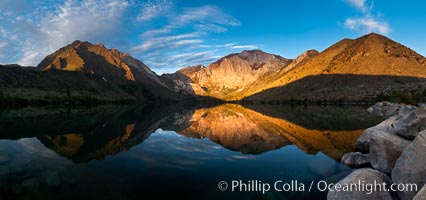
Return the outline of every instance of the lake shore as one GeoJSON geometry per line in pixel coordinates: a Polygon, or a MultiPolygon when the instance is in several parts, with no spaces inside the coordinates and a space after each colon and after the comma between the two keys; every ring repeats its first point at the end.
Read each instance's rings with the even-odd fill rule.
{"type": "Polygon", "coordinates": [[[328,193],[327,199],[419,199],[426,199],[426,161],[421,158],[426,158],[426,104],[419,104],[416,106],[401,104],[395,104],[387,102],[380,102],[369,108],[367,111],[387,118],[384,121],[375,126],[366,129],[356,142],[356,150],[343,156],[341,160],[341,163],[357,169],[337,183],[333,190],[328,193]],[[374,186],[370,191],[350,190],[346,191],[342,190],[338,191],[337,185],[346,186],[344,185],[358,184],[374,186]],[[376,183],[381,184],[379,188],[376,187],[376,183]]]}

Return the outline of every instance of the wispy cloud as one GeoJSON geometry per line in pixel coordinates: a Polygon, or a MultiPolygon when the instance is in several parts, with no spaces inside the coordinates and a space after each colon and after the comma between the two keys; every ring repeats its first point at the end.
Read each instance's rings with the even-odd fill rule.
{"type": "MultiPolygon", "coordinates": [[[[151,66],[158,68],[159,73],[169,73],[177,70],[181,68],[183,67],[181,66],[186,66],[198,64],[204,64],[213,62],[223,56],[216,55],[217,51],[215,50],[208,50],[206,51],[193,52],[177,53],[163,58],[163,62],[158,63],[154,62],[151,63],[151,66]],[[165,66],[170,66],[166,68],[165,66]]],[[[158,56],[162,56],[160,55],[155,55],[157,56],[153,56],[154,60],[161,60],[159,59],[154,57],[158,56]]]]}
{"type": "Polygon", "coordinates": [[[2,11],[3,12],[12,12],[12,11],[16,13],[20,13],[21,14],[29,10],[30,8],[31,7],[26,4],[25,0],[4,0],[0,1],[0,8],[2,11]]]}
{"type": "Polygon", "coordinates": [[[212,50],[209,51],[195,52],[189,52],[172,56],[168,61],[169,62],[173,62],[179,64],[184,64],[189,62],[196,63],[203,63],[207,61],[210,62],[219,58],[221,57],[216,55],[215,54],[216,51],[212,50]]]}
{"type": "MultiPolygon", "coordinates": [[[[137,53],[141,53],[143,52],[150,51],[150,52],[155,50],[173,47],[175,48],[183,45],[183,41],[187,41],[188,43],[188,39],[193,38],[198,38],[200,37],[200,33],[194,32],[192,33],[188,33],[184,34],[167,36],[159,37],[153,37],[148,39],[141,44],[140,44],[136,46],[132,47],[132,50],[137,53]]],[[[203,41],[195,41],[199,43],[203,41]]]]}
{"type": "Polygon", "coordinates": [[[162,27],[162,28],[150,30],[145,31],[142,35],[142,37],[149,37],[157,35],[162,34],[168,33],[174,30],[184,28],[188,26],[192,26],[192,28],[199,31],[218,32],[223,32],[227,31],[226,26],[238,26],[241,24],[240,21],[235,18],[218,7],[210,5],[205,6],[188,8],[184,8],[181,14],[169,15],[169,23],[162,27]]]}
{"type": "Polygon", "coordinates": [[[209,32],[222,33],[228,31],[228,29],[226,27],[214,24],[196,24],[194,27],[194,29],[198,31],[209,32]]]}
{"type": "Polygon", "coordinates": [[[170,47],[174,48],[178,48],[184,46],[193,45],[203,43],[203,40],[199,39],[192,39],[188,40],[182,40],[174,42],[170,44],[170,47]]]}
{"type": "Polygon", "coordinates": [[[202,44],[204,45],[199,45],[199,47],[204,48],[222,48],[231,47],[237,45],[237,43],[225,43],[227,44],[214,45],[210,45],[202,44]]]}
{"type": "Polygon", "coordinates": [[[168,72],[176,68],[197,64],[207,64],[222,56],[220,49],[225,50],[248,48],[256,48],[256,45],[240,45],[231,41],[220,45],[214,39],[216,35],[226,33],[234,27],[240,26],[241,22],[226,11],[216,5],[205,5],[197,7],[176,7],[172,0],[149,0],[145,2],[130,0],[70,0],[56,1],[52,0],[40,1],[12,0],[1,0],[0,5],[0,63],[16,63],[27,66],[35,66],[47,55],[68,44],[75,40],[89,41],[93,43],[103,42],[108,46],[117,48],[123,51],[128,51],[135,57],[140,59],[156,71],[168,68],[168,72]]]}
{"type": "Polygon", "coordinates": [[[4,48],[8,45],[7,44],[6,42],[0,42],[0,58],[1,60],[4,56],[5,58],[5,53],[6,49],[4,48]]]}
{"type": "Polygon", "coordinates": [[[352,6],[362,13],[362,17],[351,17],[346,19],[344,23],[345,27],[349,29],[354,30],[361,33],[366,33],[375,32],[386,35],[392,31],[390,27],[387,22],[381,19],[378,15],[374,13],[374,5],[372,1],[370,2],[366,0],[346,0],[348,4],[352,6]]]}
{"type": "Polygon", "coordinates": [[[348,3],[353,6],[360,11],[365,13],[370,11],[371,9],[372,11],[373,5],[373,4],[368,5],[366,0],[347,0],[348,3]]]}
{"type": "Polygon", "coordinates": [[[391,32],[391,30],[387,23],[385,22],[378,21],[378,20],[368,16],[364,17],[356,18],[347,18],[344,24],[347,28],[363,33],[377,32],[378,33],[385,34],[385,35],[391,32]]]}
{"type": "MultiPolygon", "coordinates": [[[[22,65],[34,65],[41,61],[43,57],[76,39],[92,41],[113,41],[117,34],[122,33],[121,24],[123,20],[124,11],[129,7],[130,3],[126,1],[112,0],[102,0],[98,1],[92,0],[85,1],[71,0],[66,0],[63,4],[51,5],[57,7],[40,7],[36,9],[29,15],[20,15],[11,11],[10,17],[3,21],[2,25],[8,25],[7,29],[18,38],[10,40],[8,45],[20,47],[14,50],[21,56],[16,60],[12,60],[22,65]]],[[[22,5],[27,4],[22,1],[22,5]]]]}
{"type": "Polygon", "coordinates": [[[231,15],[227,13],[218,7],[210,5],[205,6],[189,8],[185,8],[183,14],[176,17],[172,22],[173,25],[178,27],[190,24],[194,24],[195,26],[200,23],[196,22],[203,22],[200,24],[214,25],[237,26],[241,24],[239,20],[236,19],[231,15]]]}
{"type": "Polygon", "coordinates": [[[237,45],[233,46],[230,46],[231,49],[258,49],[258,46],[254,45],[237,45]]]}
{"type": "Polygon", "coordinates": [[[209,5],[204,6],[178,9],[174,9],[175,13],[168,15],[168,22],[162,26],[142,32],[141,35],[142,42],[131,49],[135,52],[139,53],[149,66],[155,68],[168,67],[169,69],[178,68],[190,65],[199,64],[207,64],[222,56],[216,54],[215,49],[222,48],[232,48],[237,43],[229,43],[222,45],[207,44],[211,42],[205,39],[214,34],[220,34],[228,31],[229,27],[241,26],[241,22],[217,6],[209,5]],[[155,54],[143,55],[143,53],[155,51],[160,52],[155,54]],[[157,61],[161,59],[161,62],[157,61]]]}
{"type": "Polygon", "coordinates": [[[164,0],[151,0],[145,3],[144,3],[140,12],[137,17],[137,20],[141,22],[146,22],[150,20],[154,19],[158,17],[162,17],[167,16],[171,9],[173,5],[172,1],[164,0]]]}

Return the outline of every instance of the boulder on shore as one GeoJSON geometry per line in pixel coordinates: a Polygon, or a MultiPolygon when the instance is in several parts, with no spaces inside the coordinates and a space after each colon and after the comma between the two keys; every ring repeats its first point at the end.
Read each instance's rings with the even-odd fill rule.
{"type": "MultiPolygon", "coordinates": [[[[405,148],[400,157],[397,161],[392,172],[391,176],[393,181],[397,184],[416,184],[419,190],[426,182],[426,131],[421,131],[417,136],[414,141],[405,148]]],[[[408,190],[397,192],[400,199],[405,200],[412,199],[416,195],[416,191],[409,191],[408,190]]]]}
{"type": "Polygon", "coordinates": [[[391,192],[382,190],[369,191],[365,190],[366,191],[360,191],[356,188],[363,188],[356,185],[363,184],[376,184],[374,183],[380,184],[385,183],[388,185],[391,181],[388,176],[381,172],[373,169],[367,168],[363,168],[356,170],[346,177],[334,185],[333,190],[330,190],[327,195],[327,199],[330,200],[353,199],[372,200],[386,200],[393,199],[391,192]],[[339,189],[340,185],[342,187],[339,189]]]}
{"type": "Polygon", "coordinates": [[[352,152],[345,154],[341,159],[341,163],[347,166],[354,168],[359,168],[366,167],[370,165],[370,155],[368,154],[363,154],[360,152],[352,152]]]}
{"type": "Polygon", "coordinates": [[[385,173],[390,174],[396,162],[400,156],[403,151],[405,147],[409,145],[412,142],[397,135],[385,132],[379,131],[372,134],[370,141],[370,157],[371,165],[373,168],[385,173]]]}
{"type": "Polygon", "coordinates": [[[395,129],[393,129],[391,125],[392,125],[399,116],[392,116],[375,126],[369,128],[364,131],[362,135],[358,138],[355,144],[356,149],[361,152],[366,153],[370,152],[370,139],[373,133],[378,132],[380,132],[395,133],[395,129]]]}
{"type": "Polygon", "coordinates": [[[425,200],[426,198],[426,185],[424,185],[421,189],[416,195],[413,199],[414,200],[425,200]]]}
{"type": "Polygon", "coordinates": [[[426,129],[426,109],[424,108],[419,108],[414,111],[402,116],[398,117],[392,124],[393,132],[403,137],[410,139],[414,139],[420,131],[426,129]]]}
{"type": "Polygon", "coordinates": [[[399,104],[387,102],[379,102],[374,105],[368,108],[367,111],[374,114],[388,118],[389,117],[397,114],[402,115],[405,113],[413,111],[417,108],[416,107],[411,105],[399,104]]]}

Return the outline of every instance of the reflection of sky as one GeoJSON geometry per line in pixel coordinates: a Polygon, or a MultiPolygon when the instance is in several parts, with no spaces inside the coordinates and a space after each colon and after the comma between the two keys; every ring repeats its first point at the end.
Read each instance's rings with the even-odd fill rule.
{"type": "Polygon", "coordinates": [[[60,156],[59,155],[43,146],[43,144],[35,138],[24,138],[19,140],[0,140],[0,157],[2,157],[4,163],[0,163],[0,166],[3,170],[3,174],[0,173],[0,178],[2,178],[1,176],[14,175],[18,174],[23,177],[26,176],[31,176],[35,174],[37,175],[46,171],[50,169],[58,169],[67,166],[72,165],[72,162],[60,156]]]}
{"type": "Polygon", "coordinates": [[[197,174],[201,173],[205,176],[220,177],[263,178],[268,177],[272,178],[276,176],[287,177],[291,176],[295,178],[302,179],[309,177],[314,178],[330,176],[342,170],[339,164],[334,160],[321,153],[314,155],[309,155],[292,145],[279,149],[266,152],[260,155],[254,155],[242,154],[241,152],[228,150],[206,138],[200,139],[188,138],[171,131],[164,131],[159,129],[141,144],[136,146],[125,153],[122,153],[115,157],[110,157],[111,161],[126,160],[136,165],[140,165],[147,169],[151,169],[159,171],[171,171],[175,170],[180,172],[185,171],[197,174]]]}
{"type": "Polygon", "coordinates": [[[255,156],[245,155],[238,152],[232,152],[223,148],[219,145],[210,141],[208,138],[200,139],[188,138],[171,131],[163,131],[160,129],[154,133],[141,145],[135,147],[129,151],[129,156],[132,158],[141,160],[146,164],[151,166],[184,169],[191,169],[191,166],[199,166],[208,161],[217,160],[224,160],[232,162],[236,162],[240,159],[251,159],[255,156]]]}
{"type": "MultiPolygon", "coordinates": [[[[172,171],[196,173],[205,173],[206,175],[219,176],[225,175],[247,177],[251,176],[256,177],[262,177],[274,175],[279,175],[286,176],[291,175],[303,177],[310,176],[314,177],[321,176],[326,177],[341,170],[338,163],[321,153],[314,155],[307,154],[293,145],[287,146],[280,149],[269,151],[259,155],[244,154],[240,152],[228,150],[206,138],[202,139],[187,138],[172,131],[164,131],[159,129],[146,140],[128,151],[122,152],[114,156],[108,156],[104,161],[98,161],[94,160],[85,164],[80,164],[80,166],[91,167],[89,166],[106,167],[120,165],[132,170],[143,171],[149,171],[161,176],[164,171],[172,171]],[[215,173],[207,173],[213,169],[215,173]]],[[[21,139],[16,141],[8,140],[0,140],[0,154],[9,158],[9,165],[18,169],[32,171],[36,166],[38,169],[47,168],[51,168],[61,166],[74,166],[71,162],[43,146],[36,138],[32,139],[21,139]],[[20,169],[24,167],[29,169],[20,169]]]]}
{"type": "Polygon", "coordinates": [[[72,195],[90,197],[103,190],[102,195],[111,196],[126,194],[132,194],[137,197],[143,197],[141,191],[154,191],[159,189],[170,190],[174,189],[178,191],[194,191],[201,195],[224,195],[216,189],[218,181],[223,180],[227,181],[236,180],[259,180],[272,182],[277,180],[307,182],[326,178],[347,170],[334,160],[321,153],[310,155],[292,145],[258,155],[247,155],[237,151],[231,151],[207,139],[200,139],[188,138],[171,131],[164,131],[159,129],[143,142],[127,151],[122,152],[114,156],[109,156],[104,160],[93,160],[87,163],[75,164],[46,148],[36,139],[23,139],[15,141],[7,140],[0,140],[0,155],[7,155],[10,159],[5,165],[10,168],[14,168],[26,173],[25,177],[40,177],[40,181],[51,170],[59,173],[64,186],[58,194],[72,195]],[[90,195],[87,188],[91,188],[90,195]]]}

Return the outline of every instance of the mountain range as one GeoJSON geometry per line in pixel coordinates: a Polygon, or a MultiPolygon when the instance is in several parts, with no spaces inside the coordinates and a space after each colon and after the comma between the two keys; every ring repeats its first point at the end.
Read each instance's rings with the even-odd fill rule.
{"type": "Polygon", "coordinates": [[[424,101],[426,96],[426,58],[412,50],[382,35],[372,33],[356,39],[343,39],[321,52],[309,50],[292,60],[258,50],[252,50],[228,55],[206,66],[201,65],[186,67],[172,74],[157,75],[142,62],[115,49],[108,49],[103,45],[86,42],[76,41],[47,56],[37,67],[23,67],[16,65],[5,65],[0,67],[0,98],[4,101],[77,101],[87,100],[112,102],[117,101],[141,101],[145,102],[197,100],[201,99],[229,101],[262,101],[277,102],[286,101],[361,102],[371,102],[381,100],[399,100],[424,101]]]}

